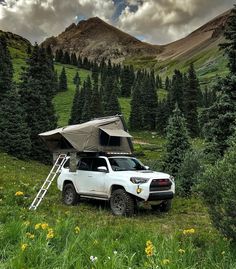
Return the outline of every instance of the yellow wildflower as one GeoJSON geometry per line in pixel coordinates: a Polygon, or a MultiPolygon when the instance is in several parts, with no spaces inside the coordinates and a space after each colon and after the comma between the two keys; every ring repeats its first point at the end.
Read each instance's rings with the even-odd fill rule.
{"type": "Polygon", "coordinates": [[[23,196],[25,194],[21,191],[17,191],[15,194],[15,196],[23,196]]]}
{"type": "Polygon", "coordinates": [[[75,233],[78,234],[80,233],[80,229],[79,226],[76,226],[75,229],[75,233]]]}
{"type": "Polygon", "coordinates": [[[34,239],[35,235],[34,237],[34,234],[32,234],[28,232],[27,231],[26,235],[28,238],[33,239],[34,239]]]}
{"type": "Polygon", "coordinates": [[[97,245],[98,243],[98,241],[96,240],[94,240],[93,245],[97,245]]]}
{"type": "Polygon", "coordinates": [[[179,249],[178,252],[182,254],[186,253],[185,252],[185,250],[183,249],[179,249]]]}
{"type": "Polygon", "coordinates": [[[30,221],[27,221],[23,222],[23,225],[28,226],[30,225],[30,221]]]}
{"type": "Polygon", "coordinates": [[[53,229],[49,228],[51,229],[48,229],[48,232],[46,237],[47,239],[51,239],[54,238],[54,233],[53,229]]]}
{"type": "Polygon", "coordinates": [[[39,229],[41,227],[41,223],[37,223],[35,226],[35,230],[39,229]]]}
{"type": "Polygon", "coordinates": [[[221,254],[224,255],[225,255],[225,251],[222,251],[221,254]]]}
{"type": "Polygon", "coordinates": [[[195,233],[195,229],[192,228],[190,229],[183,230],[183,233],[184,235],[193,234],[195,233]]]}
{"type": "Polygon", "coordinates": [[[166,265],[170,264],[170,260],[168,259],[163,259],[161,262],[162,265],[166,265]]]}
{"type": "Polygon", "coordinates": [[[24,251],[25,251],[28,246],[28,244],[24,243],[26,244],[21,244],[21,250],[24,251]]]}
{"type": "Polygon", "coordinates": [[[148,257],[152,256],[154,253],[154,247],[151,241],[149,239],[146,243],[146,245],[145,252],[148,257]]]}
{"type": "Polygon", "coordinates": [[[49,227],[48,223],[42,223],[41,226],[42,229],[45,230],[49,228],[49,227]]]}

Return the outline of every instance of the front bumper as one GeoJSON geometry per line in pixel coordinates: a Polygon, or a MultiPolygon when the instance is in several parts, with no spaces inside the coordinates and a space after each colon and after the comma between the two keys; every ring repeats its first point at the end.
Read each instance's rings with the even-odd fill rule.
{"type": "Polygon", "coordinates": [[[150,193],[150,194],[147,200],[148,201],[155,201],[166,200],[173,199],[174,195],[172,191],[168,191],[168,192],[150,193]]]}

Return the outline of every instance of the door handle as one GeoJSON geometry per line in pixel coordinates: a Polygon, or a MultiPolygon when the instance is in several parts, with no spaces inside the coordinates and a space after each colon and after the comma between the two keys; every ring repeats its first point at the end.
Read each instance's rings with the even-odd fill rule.
{"type": "Polygon", "coordinates": [[[87,176],[90,177],[94,177],[91,175],[87,176]]]}

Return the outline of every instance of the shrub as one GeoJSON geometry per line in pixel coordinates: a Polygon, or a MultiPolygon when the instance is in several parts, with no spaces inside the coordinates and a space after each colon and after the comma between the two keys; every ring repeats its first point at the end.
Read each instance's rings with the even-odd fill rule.
{"type": "Polygon", "coordinates": [[[226,236],[236,241],[236,136],[232,140],[230,149],[226,152],[223,159],[219,161],[214,165],[209,166],[203,176],[202,179],[201,187],[204,199],[209,209],[210,216],[212,220],[214,225],[226,236]]]}
{"type": "Polygon", "coordinates": [[[177,176],[176,175],[177,193],[181,196],[190,196],[192,193],[194,188],[197,184],[199,176],[203,173],[204,167],[205,158],[206,158],[202,150],[190,150],[186,152],[186,153],[179,169],[177,176]]]}

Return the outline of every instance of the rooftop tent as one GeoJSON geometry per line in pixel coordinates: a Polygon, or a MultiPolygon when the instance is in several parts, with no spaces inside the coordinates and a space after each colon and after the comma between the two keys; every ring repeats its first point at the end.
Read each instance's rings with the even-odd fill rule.
{"type": "Polygon", "coordinates": [[[48,147],[50,151],[55,152],[64,150],[68,151],[89,152],[103,152],[132,153],[133,147],[131,140],[131,135],[126,132],[125,124],[121,116],[113,116],[115,117],[98,118],[85,123],[74,125],[64,127],[53,130],[39,134],[39,135],[44,141],[48,147]]]}

